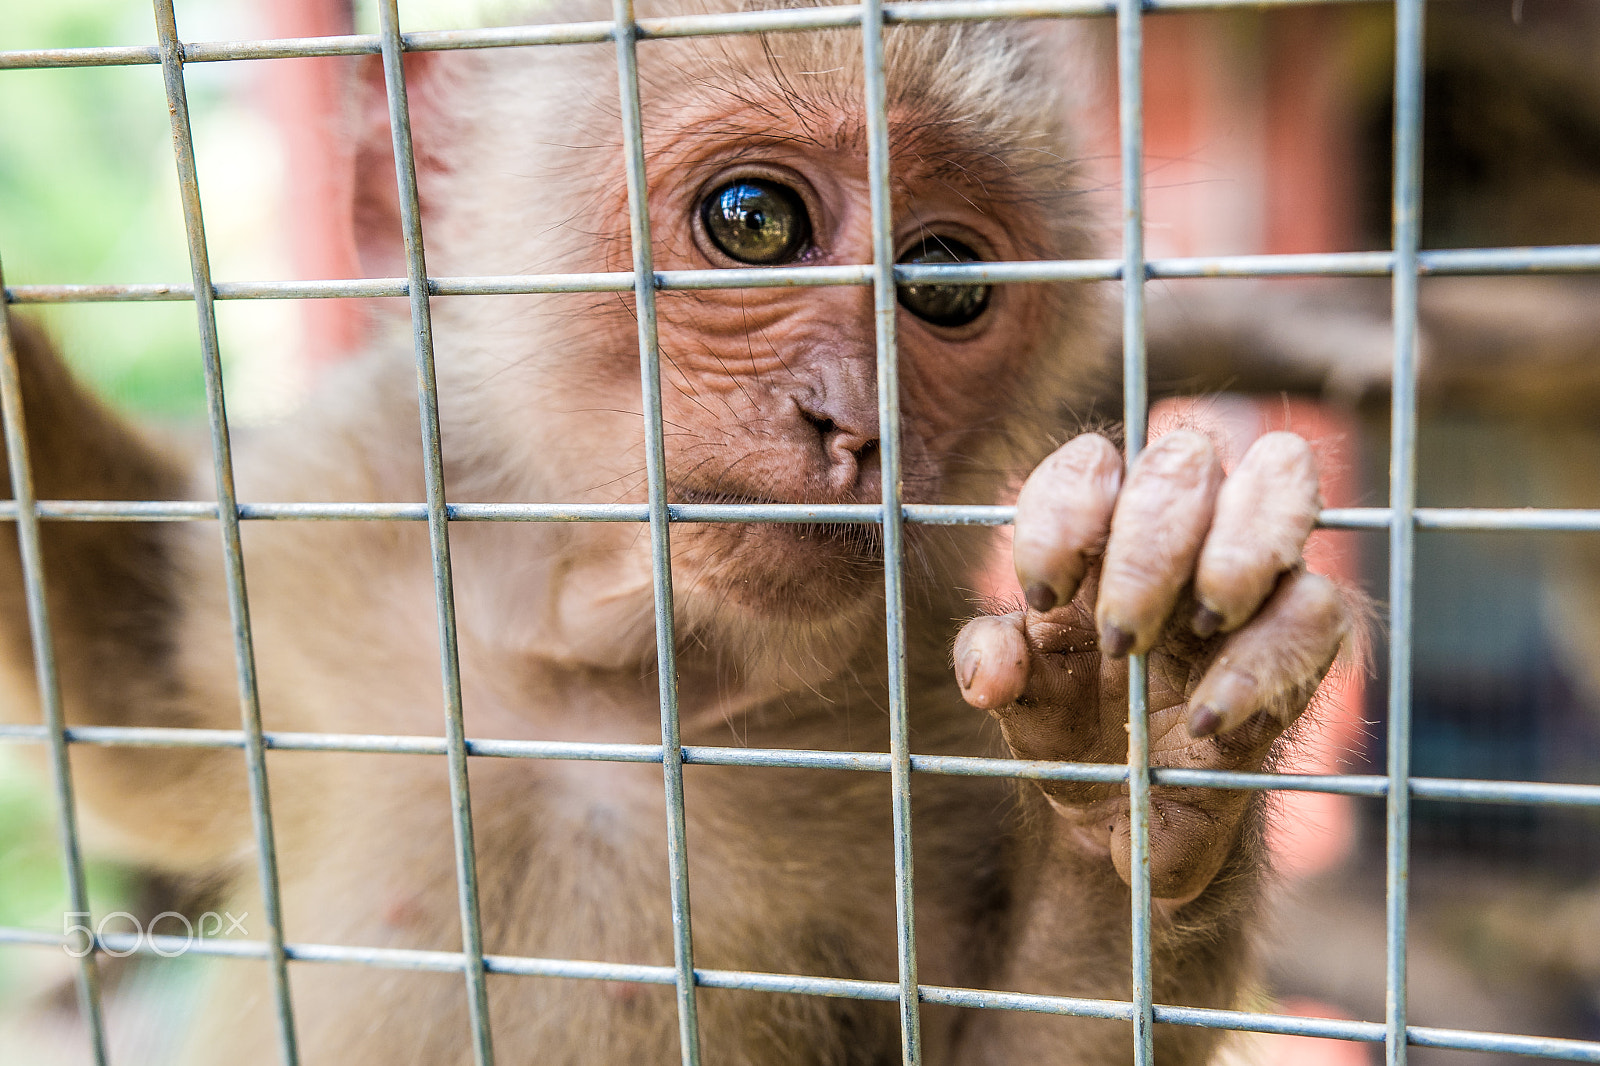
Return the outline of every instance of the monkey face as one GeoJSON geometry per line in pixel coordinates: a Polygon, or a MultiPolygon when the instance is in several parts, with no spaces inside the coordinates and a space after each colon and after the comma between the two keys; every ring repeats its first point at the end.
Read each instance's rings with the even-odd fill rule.
{"type": "MultiPolygon", "coordinates": [[[[651,247],[657,271],[863,264],[873,261],[867,122],[858,38],[819,32],[780,38],[657,42],[640,52],[651,247]]],[[[882,436],[873,289],[848,285],[659,291],[657,300],[668,498],[681,503],[878,503],[882,496],[882,436]]],[[[887,36],[893,254],[899,263],[997,262],[1087,255],[1073,162],[1063,139],[1059,80],[1029,66],[1041,52],[1015,29],[988,27],[986,34],[1013,34],[1000,75],[1016,92],[1004,110],[968,96],[996,78],[970,70],[996,51],[963,46],[961,28],[916,27],[887,36]]],[[[1084,295],[1037,285],[918,285],[898,289],[895,326],[899,381],[901,498],[907,502],[993,502],[1010,472],[1029,467],[1065,404],[1097,369],[1097,337],[1084,295]]],[[[441,379],[474,426],[493,425],[519,466],[561,482],[528,488],[535,499],[616,501],[645,499],[637,323],[631,293],[497,300],[465,328],[477,350],[441,354],[441,379]]],[[[437,272],[629,271],[629,206],[614,102],[614,68],[589,67],[527,66],[540,80],[523,99],[500,96],[482,116],[497,129],[496,154],[445,178],[478,194],[436,196],[439,245],[462,258],[437,272]],[[481,195],[484,182],[504,190],[492,202],[481,195]]],[[[881,533],[875,525],[675,524],[674,573],[683,619],[692,626],[700,603],[708,625],[786,623],[832,628],[881,611],[881,533]]],[[[619,530],[609,550],[646,556],[646,543],[619,530]]],[[[925,530],[911,528],[911,558],[920,557],[925,530]]]]}
{"type": "MultiPolygon", "coordinates": [[[[877,503],[881,498],[881,426],[872,289],[857,286],[664,293],[658,303],[669,480],[674,500],[685,502],[877,503]]],[[[737,111],[708,116],[684,130],[665,151],[682,154],[672,179],[654,188],[651,204],[660,269],[695,269],[756,265],[837,265],[871,261],[872,235],[861,116],[847,116],[829,136],[776,128],[737,111]],[[725,131],[708,137],[692,127],[725,131]]],[[[1029,359],[1040,313],[1037,294],[1018,289],[925,285],[900,289],[898,320],[903,498],[912,503],[948,499],[952,472],[979,459],[985,426],[1010,406],[1017,366],[1029,359]]],[[[684,554],[727,586],[727,595],[763,613],[826,614],[872,596],[881,574],[881,549],[876,526],[723,525],[700,527],[684,554]]],[[[1020,259],[1016,212],[994,210],[932,167],[907,166],[896,184],[896,252],[901,261],[1020,259]]]]}
{"type": "MultiPolygon", "coordinates": [[[[881,433],[873,291],[865,286],[663,292],[658,299],[668,478],[672,499],[683,502],[877,503],[881,498],[881,433]]],[[[738,92],[712,95],[680,92],[646,117],[655,264],[665,270],[857,264],[873,260],[864,96],[846,56],[769,57],[762,63],[743,62],[738,92]],[[830,102],[826,113],[793,106],[797,78],[823,82],[803,94],[830,102]]],[[[993,499],[1000,430],[1022,405],[1017,394],[1053,333],[1049,320],[1059,310],[1040,287],[925,285],[900,287],[896,325],[900,385],[902,498],[908,502],[993,499]]],[[[1071,177],[1062,167],[1041,167],[1018,150],[1032,130],[980,128],[955,118],[959,109],[928,86],[889,107],[894,251],[899,262],[1007,261],[1053,254],[1045,235],[1061,232],[1049,217],[1071,177]]],[[[723,525],[686,529],[677,558],[720,595],[760,615],[818,619],[873,604],[881,578],[881,544],[876,526],[723,525]]]]}

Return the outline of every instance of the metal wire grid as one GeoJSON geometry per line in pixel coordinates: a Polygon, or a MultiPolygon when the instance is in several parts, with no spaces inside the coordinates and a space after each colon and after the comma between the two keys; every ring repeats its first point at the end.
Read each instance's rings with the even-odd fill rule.
{"type": "MultiPolygon", "coordinates": [[[[610,22],[401,34],[394,0],[379,3],[379,35],[215,43],[181,43],[170,0],[154,0],[158,46],[0,51],[0,69],[160,63],[163,69],[193,275],[191,285],[20,286],[3,289],[7,303],[193,300],[199,322],[218,503],[38,501],[33,492],[14,347],[0,318],[0,399],[15,500],[0,505],[0,518],[17,524],[44,724],[0,727],[0,739],[48,746],[71,906],[88,910],[67,744],[239,748],[246,753],[267,939],[188,941],[167,936],[97,935],[94,950],[159,952],[175,949],[268,961],[274,981],[282,1062],[299,1062],[285,962],[337,962],[462,973],[467,983],[475,1061],[493,1063],[484,975],[494,973],[672,984],[677,988],[682,1062],[694,1066],[700,1059],[696,988],[731,988],[897,1002],[905,1061],[920,1062],[920,1003],[1131,1020],[1136,1062],[1150,1064],[1154,1022],[1383,1043],[1390,1066],[1404,1063],[1408,1044],[1600,1063],[1600,1043],[1409,1025],[1405,997],[1406,902],[1410,798],[1600,807],[1600,786],[1413,778],[1409,764],[1413,546],[1416,529],[1600,531],[1600,510],[1422,509],[1415,502],[1417,281],[1423,274],[1600,272],[1600,247],[1419,251],[1422,0],[1397,0],[1393,251],[1389,252],[1144,260],[1142,191],[1141,17],[1145,11],[1286,6],[1335,0],[936,0],[635,20],[630,0],[616,0],[610,22]],[[1395,354],[1390,506],[1323,511],[1325,529],[1388,529],[1390,540],[1389,766],[1387,776],[1250,774],[1149,768],[1142,661],[1131,673],[1129,763],[1122,766],[914,755],[907,743],[901,574],[903,523],[1007,524],[1011,507],[903,505],[899,497],[894,287],[914,283],[1123,280],[1125,416],[1131,458],[1146,437],[1143,281],[1177,276],[1393,276],[1395,354]],[[1322,792],[1387,798],[1387,928],[1385,1022],[1356,1022],[1152,1004],[1150,990],[1150,890],[1145,862],[1132,864],[1132,1000],[1117,1002],[923,985],[917,981],[909,787],[911,773],[1129,783],[1135,853],[1147,858],[1151,784],[1322,792]],[[1097,15],[1117,17],[1124,224],[1122,259],[913,267],[893,264],[881,27],[895,23],[1097,15]],[[635,49],[643,38],[859,27],[865,59],[874,263],[843,267],[655,272],[651,262],[635,49]],[[430,279],[426,272],[401,55],[405,51],[607,41],[617,48],[634,260],[631,273],[430,279]],[[673,521],[874,522],[884,527],[891,725],[889,753],[682,747],[675,687],[669,533],[673,521]],[[883,505],[670,505],[665,495],[655,293],[663,289],[869,284],[874,287],[884,479],[883,505]],[[408,277],[334,282],[216,283],[210,273],[184,85],[184,64],[241,59],[382,54],[402,208],[408,277]],[[620,521],[650,524],[661,685],[661,745],[589,744],[466,738],[463,730],[448,533],[452,521],[620,521]],[[637,300],[649,491],[647,505],[449,504],[443,483],[428,297],[435,295],[631,290],[637,300]],[[899,979],[894,983],[696,968],[693,964],[684,831],[683,764],[841,768],[890,774],[894,801],[899,979]],[[445,699],[444,737],[264,733],[261,727],[239,525],[240,520],[427,520],[430,530],[445,699]],[[411,301],[428,496],[424,504],[242,504],[235,498],[215,320],[215,300],[404,295],[411,301]],[[661,763],[667,799],[675,963],[662,967],[483,954],[480,932],[467,772],[468,756],[661,763]],[[56,676],[39,546],[41,520],[218,521],[223,537],[240,693],[241,730],[66,726],[56,676]],[[464,951],[416,951],[283,942],[265,750],[440,753],[449,760],[464,951]]],[[[94,1062],[108,1062],[93,950],[77,973],[94,1062]]],[[[32,930],[0,927],[0,944],[63,945],[66,937],[32,930]]]]}

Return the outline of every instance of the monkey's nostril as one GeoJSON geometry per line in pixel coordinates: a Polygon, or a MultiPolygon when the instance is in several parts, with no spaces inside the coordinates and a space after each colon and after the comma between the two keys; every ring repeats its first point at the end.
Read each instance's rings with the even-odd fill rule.
{"type": "Polygon", "coordinates": [[[807,416],[820,436],[825,452],[852,455],[858,464],[864,464],[877,454],[879,447],[879,438],[866,438],[839,425],[831,419],[807,416]]]}
{"type": "Polygon", "coordinates": [[[810,404],[798,401],[796,405],[802,418],[815,432],[825,467],[829,470],[828,477],[842,487],[861,488],[863,477],[870,477],[876,468],[880,451],[880,441],[876,433],[877,427],[875,418],[863,416],[858,423],[851,412],[846,414],[846,421],[842,424],[810,404]]]}
{"type": "Polygon", "coordinates": [[[825,443],[830,441],[839,430],[837,424],[831,419],[824,416],[817,415],[802,410],[802,415],[812,424],[825,443]]]}

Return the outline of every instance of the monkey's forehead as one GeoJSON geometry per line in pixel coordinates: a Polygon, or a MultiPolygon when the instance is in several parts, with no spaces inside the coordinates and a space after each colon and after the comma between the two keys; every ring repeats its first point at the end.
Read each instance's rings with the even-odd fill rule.
{"type": "MultiPolygon", "coordinates": [[[[1088,43],[1074,23],[1061,21],[998,20],[985,22],[896,25],[884,29],[884,57],[889,107],[911,107],[925,123],[959,123],[1001,141],[1032,136],[1062,137],[1067,100],[1081,80],[1074,72],[1090,68],[1088,43]]],[[[733,34],[644,41],[638,53],[644,106],[695,96],[712,99],[740,95],[801,114],[825,116],[833,109],[842,113],[865,100],[864,65],[860,30],[839,29],[762,34],[733,34]]],[[[435,5],[454,5],[477,12],[481,20],[496,23],[604,21],[613,17],[610,0],[429,0],[435,5]]],[[[851,0],[638,0],[634,10],[639,18],[839,5],[851,0]]],[[[579,55],[610,58],[611,45],[592,48],[536,49],[537,60],[524,65],[559,78],[559,68],[583,68],[579,55]]],[[[614,94],[615,68],[607,75],[596,71],[595,88],[614,94]]]]}
{"type": "MultiPolygon", "coordinates": [[[[1073,183],[1069,80],[1062,72],[1082,50],[1059,23],[1002,22],[892,26],[884,33],[890,143],[898,164],[937,162],[953,180],[976,186],[1015,184],[1015,194],[1069,188],[1073,183]]],[[[860,31],[845,29],[756,35],[735,35],[647,40],[639,47],[640,92],[647,136],[661,147],[676,138],[687,144],[691,136],[776,142],[865,159],[867,140],[865,76],[860,31]]],[[[612,45],[583,45],[477,53],[496,74],[463,111],[484,114],[490,127],[518,129],[524,144],[591,144],[605,130],[621,131],[612,45]]],[[[583,0],[530,10],[545,21],[577,14],[609,19],[609,5],[583,0]]],[[[730,7],[693,0],[647,0],[638,7],[641,17],[730,7]]]]}

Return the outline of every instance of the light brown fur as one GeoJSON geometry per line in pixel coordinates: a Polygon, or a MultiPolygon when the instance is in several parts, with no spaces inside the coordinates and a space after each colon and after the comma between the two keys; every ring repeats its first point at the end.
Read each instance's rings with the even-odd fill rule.
{"type": "MultiPolygon", "coordinates": [[[[419,60],[412,89],[431,275],[626,269],[626,208],[609,46],[441,55],[419,60]]],[[[675,525],[673,537],[685,743],[887,751],[881,575],[873,542],[823,529],[807,544],[791,528],[675,525]]],[[[638,525],[455,524],[451,531],[469,736],[646,743],[659,741],[647,536],[638,525]]],[[[691,766],[684,772],[697,966],[888,980],[896,979],[890,797],[885,774],[691,766]]],[[[635,326],[628,297],[579,295],[434,300],[447,487],[454,501],[639,501],[644,492],[635,326]]],[[[1036,790],[998,781],[921,775],[913,782],[920,976],[927,983],[1113,998],[1128,996],[1128,891],[1111,863],[1078,846],[1036,790]]],[[[439,735],[442,711],[433,584],[422,523],[251,523],[243,531],[264,723],[269,730],[439,735]]],[[[851,418],[876,410],[839,368],[872,368],[870,292],[841,288],[661,296],[669,480],[680,495],[840,502],[876,498],[871,477],[835,482],[787,402],[820,381],[851,418]]],[[[494,953],[659,964],[671,962],[663,795],[659,767],[482,758],[470,765],[486,949],[494,953]]],[[[900,204],[987,225],[997,260],[1087,253],[1049,34],[998,26],[893,29],[888,35],[890,110],[900,204]]],[[[236,727],[239,702],[219,545],[213,525],[49,525],[46,558],[72,722],[236,727]]],[[[837,179],[837,261],[869,259],[858,36],[828,33],[642,44],[641,62],[658,270],[704,265],[682,220],[698,175],[755,146],[837,179]]],[[[289,941],[459,950],[460,934],[444,759],[277,751],[268,755],[289,941]]],[[[901,315],[907,500],[986,502],[1045,453],[1066,410],[1100,370],[1098,315],[1081,289],[996,288],[996,326],[956,345],[901,315]]],[[[238,442],[238,480],[243,500],[417,501],[424,493],[409,338],[399,324],[289,424],[238,442]]],[[[247,902],[255,885],[243,760],[238,753],[77,746],[73,758],[83,800],[136,858],[178,871],[228,876],[247,902]]],[[[470,1062],[462,978],[298,962],[290,970],[306,1063],[470,1062]]],[[[501,1062],[673,1062],[677,1015],[668,987],[492,976],[490,1016],[501,1062]]],[[[917,752],[1007,755],[997,731],[958,698],[947,652],[988,537],[982,530],[913,528],[908,562],[912,743],[917,752]]],[[[206,463],[188,475],[129,446],[60,373],[42,339],[18,329],[31,428],[43,497],[207,497],[206,463]],[[99,463],[131,473],[113,485],[70,475],[99,463]]],[[[707,1063],[886,1064],[900,1057],[893,1005],[702,989],[701,1026],[707,1063]]],[[[1193,901],[1157,914],[1157,1000],[1231,1006],[1244,964],[1244,926],[1261,864],[1254,813],[1230,828],[1223,869],[1193,901]]],[[[923,1007],[927,1063],[1111,1063],[1131,1057],[1131,1029],[1120,1023],[923,1007]]],[[[267,1063],[276,1057],[264,967],[230,963],[194,1043],[198,1062],[267,1063]]],[[[396,274],[382,180],[383,119],[369,92],[358,114],[367,269],[396,274]]],[[[1204,1030],[1161,1027],[1161,1062],[1202,1062],[1215,1040],[1204,1030]]],[[[12,672],[29,671],[14,572],[5,578],[12,672]]]]}

